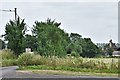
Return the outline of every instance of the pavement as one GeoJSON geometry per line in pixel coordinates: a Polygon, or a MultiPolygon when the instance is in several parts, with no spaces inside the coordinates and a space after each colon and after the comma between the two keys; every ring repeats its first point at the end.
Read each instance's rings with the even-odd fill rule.
{"type": "Polygon", "coordinates": [[[2,72],[2,75],[0,77],[2,77],[2,80],[120,80],[120,78],[116,77],[104,77],[90,76],[75,76],[61,75],[54,75],[50,74],[52,75],[48,74],[50,75],[46,74],[40,74],[29,72],[18,72],[16,69],[20,67],[16,66],[10,66],[8,67],[0,67],[0,72],[2,72]]]}

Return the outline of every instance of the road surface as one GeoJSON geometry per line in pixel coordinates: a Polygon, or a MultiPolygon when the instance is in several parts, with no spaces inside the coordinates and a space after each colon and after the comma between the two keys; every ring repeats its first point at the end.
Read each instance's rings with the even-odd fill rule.
{"type": "Polygon", "coordinates": [[[39,74],[35,73],[37,74],[34,73],[34,74],[31,72],[24,72],[26,73],[22,72],[18,72],[16,69],[19,67],[17,66],[11,66],[7,67],[0,67],[0,70],[2,73],[1,77],[2,75],[2,80],[119,80],[119,78],[115,77],[103,77],[89,76],[73,76],[59,75],[53,75],[43,74],[39,74]]]}

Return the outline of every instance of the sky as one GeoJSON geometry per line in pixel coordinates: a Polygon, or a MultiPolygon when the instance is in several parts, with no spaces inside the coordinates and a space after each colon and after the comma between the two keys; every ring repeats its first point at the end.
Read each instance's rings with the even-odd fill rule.
{"type": "MultiPolygon", "coordinates": [[[[55,18],[56,22],[61,22],[61,24],[60,28],[63,29],[64,29],[65,32],[70,33],[77,33],[81,35],[82,35],[83,38],[91,38],[91,40],[95,43],[108,43],[111,38],[113,41],[114,42],[118,42],[118,2],[114,0],[115,1],[110,0],[106,0],[106,2],[102,1],[86,1],[86,0],[82,2],[83,1],[65,1],[67,2],[61,1],[53,1],[49,2],[45,0],[46,1],[37,1],[35,0],[34,2],[30,0],[31,1],[24,1],[24,0],[20,2],[16,0],[17,1],[12,0],[14,1],[9,2],[6,0],[5,0],[0,7],[1,10],[14,10],[14,8],[17,8],[17,14],[23,19],[25,19],[25,23],[30,27],[32,27],[33,26],[35,21],[46,21],[47,18],[51,18],[53,21],[55,18]]],[[[4,34],[6,22],[7,24],[9,21],[10,20],[14,20],[14,12],[8,12],[0,11],[0,18],[1,16],[0,25],[0,35],[4,34]]],[[[30,32],[26,32],[29,33],[30,35],[30,32]]]]}

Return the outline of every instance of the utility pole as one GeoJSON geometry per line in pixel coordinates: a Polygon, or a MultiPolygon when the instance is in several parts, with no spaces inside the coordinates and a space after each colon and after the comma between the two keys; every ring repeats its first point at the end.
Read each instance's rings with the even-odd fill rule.
{"type": "Polygon", "coordinates": [[[15,16],[15,20],[17,20],[17,8],[14,8],[14,10],[0,10],[0,11],[9,12],[14,12],[15,16]]]}
{"type": "Polygon", "coordinates": [[[16,7],[14,11],[15,13],[15,20],[17,20],[17,9],[16,7]]]}

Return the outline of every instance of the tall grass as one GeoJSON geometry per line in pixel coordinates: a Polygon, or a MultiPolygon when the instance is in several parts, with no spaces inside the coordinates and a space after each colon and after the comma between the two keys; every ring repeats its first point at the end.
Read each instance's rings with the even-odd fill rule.
{"type": "Polygon", "coordinates": [[[10,49],[3,49],[5,50],[0,50],[0,66],[10,66],[17,65],[17,61],[16,58],[17,58],[10,49]]]}
{"type": "Polygon", "coordinates": [[[7,60],[2,60],[2,65],[0,66],[4,67],[9,66],[14,66],[19,65],[17,63],[17,59],[11,59],[7,60]]]}
{"type": "Polygon", "coordinates": [[[7,59],[12,59],[16,58],[16,57],[10,49],[5,49],[0,51],[0,56],[2,60],[7,59]]]}
{"type": "Polygon", "coordinates": [[[67,68],[70,67],[83,69],[98,70],[113,70],[118,71],[119,67],[118,66],[118,62],[119,64],[118,58],[85,58],[79,57],[67,56],[60,58],[56,56],[47,57],[45,56],[40,56],[39,54],[35,54],[25,53],[21,54],[17,59],[15,56],[12,52],[13,51],[7,50],[8,51],[4,50],[1,52],[0,53],[0,57],[1,55],[3,56],[2,59],[2,64],[0,64],[0,65],[4,66],[8,66],[17,65],[22,66],[37,65],[42,65],[56,67],[60,66],[67,67],[67,68]]]}
{"type": "Polygon", "coordinates": [[[94,59],[96,58],[88,58],[76,57],[78,58],[71,56],[67,57],[69,56],[67,56],[63,58],[60,58],[56,56],[48,57],[38,55],[26,53],[24,55],[23,53],[20,57],[19,55],[18,62],[20,63],[17,63],[23,66],[30,65],[39,65],[54,66],[60,66],[75,67],[79,68],[94,69],[101,69],[99,70],[106,69],[118,69],[118,61],[115,57],[115,59],[111,59],[110,57],[110,59],[102,58],[98,59],[100,58],[96,59],[98,58],[94,59]]]}

